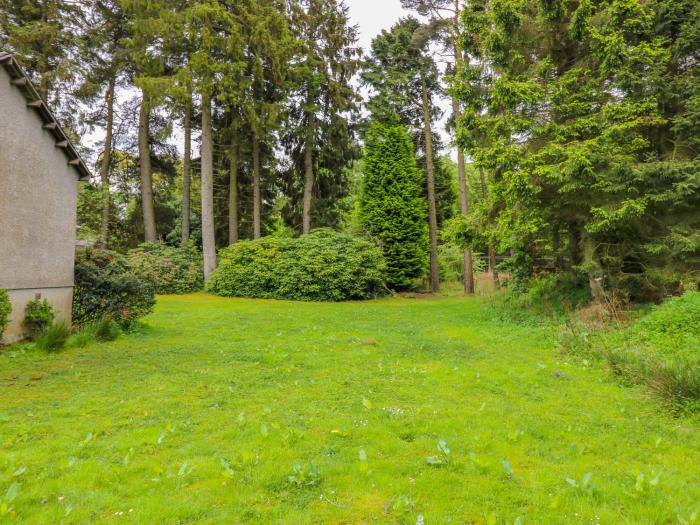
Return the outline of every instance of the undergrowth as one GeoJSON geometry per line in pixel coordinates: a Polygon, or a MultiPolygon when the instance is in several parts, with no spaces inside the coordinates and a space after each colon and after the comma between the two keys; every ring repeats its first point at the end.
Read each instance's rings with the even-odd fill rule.
{"type": "Polygon", "coordinates": [[[670,299],[661,305],[652,307],[647,313],[627,323],[616,323],[602,330],[571,319],[567,321],[559,337],[559,347],[563,353],[581,358],[604,361],[616,378],[626,384],[643,384],[667,405],[671,411],[678,413],[698,412],[700,408],[700,292],[688,292],[682,296],[670,299]]]}

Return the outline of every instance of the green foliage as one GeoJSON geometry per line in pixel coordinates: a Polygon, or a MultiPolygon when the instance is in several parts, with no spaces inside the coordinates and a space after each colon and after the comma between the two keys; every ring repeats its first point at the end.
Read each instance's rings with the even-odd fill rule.
{"type": "Polygon", "coordinates": [[[603,358],[615,376],[626,383],[646,385],[651,391],[665,401],[674,411],[700,411],[700,353],[698,349],[698,327],[700,323],[700,292],[689,292],[680,297],[673,298],[658,306],[653,307],[650,312],[628,325],[601,332],[592,332],[572,324],[569,331],[560,337],[560,347],[567,353],[588,359],[593,358],[603,358]]]}
{"type": "MultiPolygon", "coordinates": [[[[439,246],[439,256],[440,278],[441,282],[463,282],[464,276],[464,250],[455,244],[449,243],[444,243],[439,246]]],[[[484,271],[486,267],[484,260],[480,258],[473,258],[473,267],[475,273],[484,271]]]]}
{"type": "Polygon", "coordinates": [[[201,290],[204,284],[202,255],[192,243],[179,247],[175,247],[160,243],[143,243],[136,249],[130,251],[127,257],[128,263],[134,274],[145,280],[155,284],[157,294],[182,294],[201,290]]]}
{"type": "Polygon", "coordinates": [[[384,293],[384,276],[385,264],[380,249],[367,241],[321,228],[301,238],[268,237],[255,241],[241,241],[221,251],[219,266],[207,284],[207,290],[215,294],[225,296],[269,298],[308,301],[342,301],[374,298],[384,293]]]}
{"type": "Polygon", "coordinates": [[[359,202],[359,212],[360,222],[364,231],[380,243],[387,261],[387,283],[391,288],[400,290],[412,288],[425,274],[428,262],[427,205],[423,195],[424,178],[416,164],[410,137],[403,126],[385,126],[374,122],[367,133],[365,148],[364,175],[359,202]]]}
{"type": "Polygon", "coordinates": [[[530,271],[536,272],[546,259],[558,271],[583,271],[593,280],[601,279],[606,289],[628,295],[633,300],[658,300],[681,289],[687,275],[696,273],[700,259],[700,214],[700,186],[697,142],[700,107],[697,103],[700,69],[697,61],[699,4],[692,0],[672,0],[592,2],[581,0],[566,3],[505,0],[486,10],[482,2],[467,2],[463,15],[462,51],[477,59],[469,61],[456,84],[466,110],[459,123],[459,143],[488,175],[491,196],[479,212],[481,220],[473,223],[481,233],[497,238],[502,247],[529,252],[535,262],[530,271]]]}
{"type": "Polygon", "coordinates": [[[12,306],[9,300],[8,290],[0,288],[0,343],[2,340],[2,336],[9,323],[9,316],[12,310],[12,306]]]}
{"type": "Polygon", "coordinates": [[[507,321],[528,324],[549,324],[552,320],[563,321],[574,311],[590,302],[591,298],[586,279],[581,276],[573,276],[569,274],[549,274],[536,279],[529,280],[524,286],[505,290],[490,299],[489,309],[494,317],[507,321]]]}
{"type": "Polygon", "coordinates": [[[113,320],[108,318],[104,318],[97,322],[94,328],[94,338],[98,341],[115,341],[121,334],[121,330],[118,324],[113,320]]]}
{"type": "Polygon", "coordinates": [[[75,265],[75,284],[73,302],[73,319],[76,324],[81,325],[107,318],[114,320],[123,328],[127,328],[138,318],[150,312],[155,304],[155,287],[154,283],[135,275],[130,266],[126,257],[117,253],[105,250],[92,249],[77,253],[75,265]]]}
{"type": "Polygon", "coordinates": [[[47,331],[54,321],[55,315],[52,307],[45,298],[44,300],[33,300],[27,303],[25,310],[25,315],[23,323],[27,330],[27,335],[31,340],[35,340],[47,331]]]}
{"type": "Polygon", "coordinates": [[[58,323],[55,323],[48,327],[36,341],[36,347],[47,352],[55,352],[64,348],[71,335],[71,330],[69,325],[66,322],[62,321],[58,323]]]}

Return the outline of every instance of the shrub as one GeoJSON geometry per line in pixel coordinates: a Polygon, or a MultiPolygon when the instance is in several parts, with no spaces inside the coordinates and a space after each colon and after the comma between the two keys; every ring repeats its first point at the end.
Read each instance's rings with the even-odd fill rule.
{"type": "Polygon", "coordinates": [[[92,249],[77,253],[75,267],[75,285],[73,303],[73,319],[79,325],[99,321],[104,318],[112,319],[123,328],[129,328],[136,319],[152,311],[155,301],[155,284],[134,274],[125,257],[117,253],[105,250],[92,249]]]}
{"type": "Polygon", "coordinates": [[[50,304],[45,300],[35,300],[28,302],[25,308],[25,317],[23,323],[27,330],[27,335],[30,339],[35,340],[47,331],[54,321],[55,315],[50,304]]]}
{"type": "Polygon", "coordinates": [[[0,289],[0,341],[1,343],[3,334],[9,323],[9,316],[12,310],[12,307],[9,298],[8,291],[5,289],[0,289]]]}
{"type": "Polygon", "coordinates": [[[52,352],[57,351],[63,348],[71,335],[71,330],[68,324],[63,321],[52,325],[48,328],[42,336],[37,339],[36,344],[37,347],[48,352],[52,352]]]}
{"type": "Polygon", "coordinates": [[[146,243],[141,245],[136,249],[129,252],[128,261],[135,274],[144,279],[154,282],[157,294],[183,294],[201,290],[204,284],[202,255],[192,243],[179,247],[175,247],[160,243],[146,243]]]}
{"type": "Polygon", "coordinates": [[[368,132],[366,139],[363,180],[359,201],[359,216],[362,229],[381,244],[387,263],[387,283],[392,289],[403,290],[411,288],[425,275],[428,264],[427,204],[423,192],[425,181],[422,173],[417,166],[410,136],[403,126],[384,126],[374,123],[368,132]]]}
{"type": "Polygon", "coordinates": [[[254,241],[243,241],[221,251],[219,266],[208,282],[207,289],[214,294],[225,296],[286,299],[308,301],[338,301],[374,298],[384,292],[384,260],[380,249],[367,241],[323,229],[297,239],[268,237],[254,241]]]}

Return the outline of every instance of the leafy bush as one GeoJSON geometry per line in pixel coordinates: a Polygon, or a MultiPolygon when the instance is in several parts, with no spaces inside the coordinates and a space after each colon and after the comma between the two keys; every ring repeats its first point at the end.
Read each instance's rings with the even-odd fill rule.
{"type": "Polygon", "coordinates": [[[27,335],[30,339],[35,340],[49,329],[54,321],[55,315],[53,309],[49,303],[45,300],[33,300],[27,303],[25,310],[25,317],[23,323],[27,330],[27,335]]]}
{"type": "Polygon", "coordinates": [[[146,243],[140,245],[137,249],[130,251],[128,255],[128,261],[135,274],[145,279],[155,283],[156,293],[161,294],[183,294],[201,290],[204,284],[202,255],[192,243],[182,247],[175,247],[160,243],[146,243]]]}
{"type": "Polygon", "coordinates": [[[105,250],[93,249],[77,253],[75,267],[75,285],[73,303],[73,319],[79,325],[99,321],[105,318],[112,319],[123,328],[127,328],[138,318],[152,311],[155,301],[155,286],[152,282],[134,274],[125,257],[117,253],[105,250]]]}
{"type": "Polygon", "coordinates": [[[8,291],[5,289],[0,289],[0,341],[1,343],[3,334],[9,323],[9,316],[12,310],[12,307],[9,298],[8,291]]]}
{"type": "Polygon", "coordinates": [[[37,348],[41,349],[48,352],[52,352],[57,351],[63,348],[71,335],[71,330],[68,324],[63,321],[52,325],[46,330],[42,336],[37,339],[36,344],[37,348]]]}
{"type": "Polygon", "coordinates": [[[286,299],[308,301],[337,301],[373,298],[385,292],[384,277],[385,263],[380,249],[367,241],[322,228],[297,239],[268,237],[254,241],[242,241],[221,251],[219,265],[208,282],[207,289],[214,294],[225,296],[286,299]]]}

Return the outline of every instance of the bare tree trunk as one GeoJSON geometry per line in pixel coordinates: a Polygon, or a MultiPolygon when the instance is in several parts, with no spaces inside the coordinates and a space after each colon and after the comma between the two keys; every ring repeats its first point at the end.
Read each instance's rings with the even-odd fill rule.
{"type": "Polygon", "coordinates": [[[256,133],[253,133],[252,153],[253,169],[253,235],[254,239],[259,239],[261,236],[261,196],[260,151],[260,144],[256,133]]]}
{"type": "Polygon", "coordinates": [[[238,221],[238,146],[235,138],[232,133],[232,144],[230,149],[229,160],[230,164],[229,169],[229,197],[228,201],[229,213],[229,245],[235,244],[239,240],[238,221]]]}
{"type": "Polygon", "coordinates": [[[191,195],[191,134],[192,122],[191,124],[192,111],[191,96],[186,105],[183,122],[184,132],[183,178],[182,185],[182,243],[183,245],[189,241],[190,233],[191,195]]]}
{"type": "Polygon", "coordinates": [[[211,95],[206,87],[202,94],[202,129],[201,152],[201,189],[202,235],[205,281],[217,267],[215,236],[214,213],[213,184],[213,152],[211,110],[211,95]]]}
{"type": "MultiPolygon", "coordinates": [[[[309,136],[306,141],[305,148],[304,166],[305,166],[304,190],[303,197],[303,224],[302,233],[305,235],[311,232],[311,212],[313,188],[314,183],[313,160],[313,147],[312,140],[309,136]]],[[[312,132],[310,132],[310,136],[312,136],[312,132]]]]}
{"type": "MultiPolygon", "coordinates": [[[[488,247],[488,259],[489,271],[491,274],[495,285],[498,286],[500,282],[498,271],[496,268],[497,263],[496,252],[493,243],[489,242],[488,247]]],[[[483,167],[479,167],[482,195],[482,197],[486,200],[488,191],[487,188],[486,179],[483,167]]]]}
{"type": "Polygon", "coordinates": [[[587,269],[591,294],[594,300],[599,300],[603,298],[604,292],[603,273],[596,253],[597,249],[595,242],[589,234],[584,233],[582,241],[582,248],[583,262],[587,269]]]}
{"type": "Polygon", "coordinates": [[[436,203],[435,180],[433,158],[432,132],[429,101],[426,82],[424,77],[422,77],[422,97],[424,128],[424,136],[426,152],[426,167],[428,198],[429,212],[430,261],[430,280],[431,290],[434,292],[438,291],[440,285],[439,272],[437,230],[437,214],[436,203]]]}
{"type": "MultiPolygon", "coordinates": [[[[457,160],[460,195],[460,210],[462,215],[466,217],[469,212],[468,187],[467,188],[465,157],[463,152],[457,145],[457,160]]],[[[474,294],[474,283],[473,260],[471,249],[464,252],[464,292],[467,294],[474,294]]],[[[453,111],[455,120],[459,119],[461,112],[456,94],[452,99],[453,105],[453,111]]]]}
{"type": "Polygon", "coordinates": [[[106,132],[103,155],[101,161],[100,170],[101,192],[102,201],[101,222],[100,245],[104,248],[108,247],[109,237],[110,199],[110,172],[112,152],[114,112],[114,98],[116,79],[116,75],[112,74],[107,87],[106,98],[107,115],[106,122],[106,132]]]}
{"type": "Polygon", "coordinates": [[[144,228],[144,240],[147,242],[155,242],[157,238],[155,214],[153,195],[152,174],[149,140],[149,123],[151,111],[149,96],[144,92],[142,92],[142,102],[139,115],[139,138],[138,136],[140,162],[141,182],[142,205],[144,228]]]}

